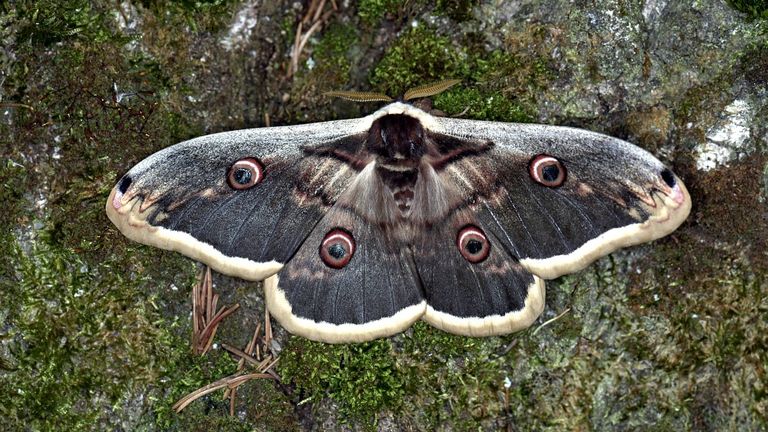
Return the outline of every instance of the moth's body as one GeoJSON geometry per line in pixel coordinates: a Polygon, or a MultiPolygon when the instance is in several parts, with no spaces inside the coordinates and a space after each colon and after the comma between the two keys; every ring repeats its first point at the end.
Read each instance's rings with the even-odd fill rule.
{"type": "Polygon", "coordinates": [[[436,172],[434,165],[437,154],[434,143],[430,142],[424,134],[419,122],[414,117],[399,114],[385,116],[375,121],[359,154],[348,156],[360,160],[360,166],[364,166],[348,189],[339,197],[338,204],[350,208],[368,223],[380,226],[383,233],[391,238],[394,244],[401,246],[411,246],[418,234],[445,218],[451,208],[449,197],[453,195],[450,185],[445,185],[436,172]]]}
{"type": "Polygon", "coordinates": [[[364,118],[296,126],[244,130],[207,136],[173,146],[144,160],[121,179],[107,202],[107,214],[127,236],[138,241],[187,254],[225,273],[253,280],[264,279],[268,309],[289,330],[310,338],[332,342],[367,340],[399,332],[420,318],[450,332],[471,335],[502,334],[528,327],[544,309],[544,280],[573,272],[617,248],[658,238],[674,230],[687,216],[691,202],[681,182],[652,155],[624,141],[580,129],[436,118],[408,104],[393,103],[364,118]]]}

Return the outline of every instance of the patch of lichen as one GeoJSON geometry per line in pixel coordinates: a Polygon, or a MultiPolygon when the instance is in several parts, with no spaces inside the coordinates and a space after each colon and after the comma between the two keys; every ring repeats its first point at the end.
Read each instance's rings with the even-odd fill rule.
{"type": "Polygon", "coordinates": [[[405,382],[401,373],[397,366],[390,341],[386,339],[359,344],[339,345],[331,345],[309,341],[299,337],[291,336],[281,356],[280,367],[281,376],[285,382],[295,385],[302,403],[317,402],[327,396],[338,404],[340,417],[356,420],[369,425],[374,424],[378,413],[383,410],[391,410],[399,407],[404,391],[405,382]]]}
{"type": "MultiPolygon", "coordinates": [[[[749,31],[750,38],[743,51],[736,53],[728,60],[731,67],[722,68],[722,72],[708,81],[688,88],[674,106],[672,110],[672,117],[677,128],[676,134],[672,139],[688,146],[686,150],[692,150],[697,144],[706,140],[705,134],[706,130],[698,125],[712,125],[723,108],[733,102],[734,95],[732,91],[734,84],[745,80],[752,88],[762,88],[768,85],[768,42],[768,21],[761,21],[752,26],[749,31]]],[[[693,151],[683,151],[679,156],[682,165],[695,166],[689,159],[693,157],[693,151]]],[[[688,169],[681,166],[682,170],[688,169]]]]}

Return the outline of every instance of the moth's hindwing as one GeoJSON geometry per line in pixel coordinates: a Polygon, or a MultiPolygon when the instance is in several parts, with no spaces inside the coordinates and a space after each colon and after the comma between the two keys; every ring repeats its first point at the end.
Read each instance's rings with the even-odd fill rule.
{"type": "Polygon", "coordinates": [[[270,311],[288,331],[316,340],[331,342],[351,342],[368,340],[397,333],[405,329],[424,314],[426,305],[410,257],[410,252],[404,245],[393,242],[379,226],[368,223],[349,209],[337,208],[330,211],[314,229],[303,245],[280,273],[265,283],[265,292],[270,311]],[[334,247],[345,251],[339,259],[332,257],[334,247]]]}
{"type": "Polygon", "coordinates": [[[412,252],[427,301],[426,321],[435,326],[449,332],[470,336],[487,336],[511,333],[528,327],[541,313],[544,307],[545,290],[542,279],[528,272],[510,252],[506,250],[502,241],[482,229],[478,218],[468,209],[456,213],[442,224],[435,225],[421,235],[412,252]]]}

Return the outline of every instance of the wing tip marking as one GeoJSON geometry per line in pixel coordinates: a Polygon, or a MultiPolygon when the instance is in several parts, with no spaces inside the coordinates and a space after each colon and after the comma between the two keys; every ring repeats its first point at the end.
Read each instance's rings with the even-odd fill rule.
{"type": "Polygon", "coordinates": [[[117,188],[111,192],[106,204],[106,212],[110,220],[125,236],[134,241],[167,250],[179,252],[197,261],[205,263],[218,272],[248,280],[262,280],[277,273],[284,265],[276,261],[258,262],[245,258],[227,256],[211,245],[196,239],[188,233],[151,225],[139,214],[134,211],[135,202],[123,205],[118,209],[113,205],[117,188]]]}
{"type": "Polygon", "coordinates": [[[530,258],[522,259],[520,262],[526,270],[545,279],[553,279],[562,275],[576,272],[586,267],[599,258],[615,251],[620,248],[647,242],[666,236],[678,228],[687,218],[691,209],[691,201],[690,196],[682,182],[679,182],[680,188],[680,195],[669,196],[661,193],[655,195],[656,211],[645,221],[611,229],[588,241],[571,253],[548,258],[534,259],[530,258]]]}

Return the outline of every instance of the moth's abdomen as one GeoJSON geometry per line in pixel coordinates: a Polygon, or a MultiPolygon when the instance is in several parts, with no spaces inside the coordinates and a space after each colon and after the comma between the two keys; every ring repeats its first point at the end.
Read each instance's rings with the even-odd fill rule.
{"type": "Polygon", "coordinates": [[[410,216],[413,209],[413,203],[415,195],[414,191],[419,175],[418,169],[399,169],[388,166],[377,165],[375,171],[376,175],[381,179],[381,183],[385,186],[389,194],[391,194],[392,200],[398,211],[400,217],[407,218],[410,216]]]}

